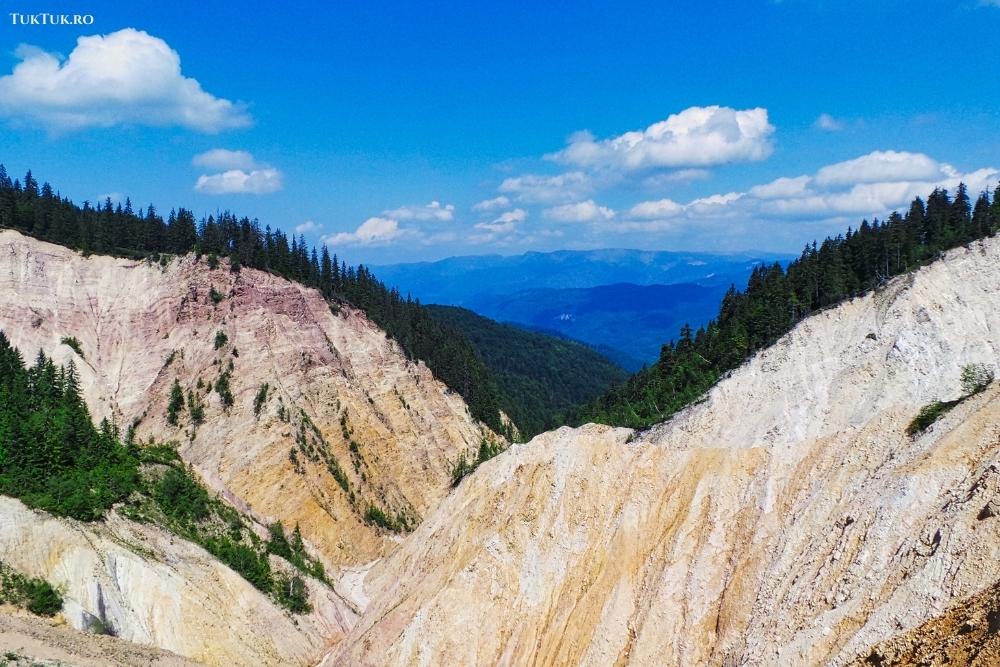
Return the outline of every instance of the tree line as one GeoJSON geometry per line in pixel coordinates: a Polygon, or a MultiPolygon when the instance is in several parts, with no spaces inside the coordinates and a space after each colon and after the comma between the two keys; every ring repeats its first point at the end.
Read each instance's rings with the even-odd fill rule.
{"type": "Polygon", "coordinates": [[[77,375],[73,365],[57,366],[40,351],[31,367],[26,366],[18,350],[11,345],[4,333],[0,331],[0,494],[21,498],[28,505],[60,515],[89,520],[100,518],[111,505],[127,497],[137,485],[136,460],[134,454],[121,444],[117,427],[105,420],[96,428],[80,393],[77,375]]]}
{"type": "Polygon", "coordinates": [[[881,286],[891,278],[938,258],[944,251],[995,234],[1000,226],[1000,185],[991,197],[984,191],[972,203],[965,185],[960,183],[953,197],[945,189],[937,188],[926,199],[915,198],[905,213],[894,212],[884,220],[863,221],[857,229],[807,245],[799,257],[784,268],[778,263],[756,267],[743,291],[732,286],[722,300],[717,317],[696,331],[685,324],[676,340],[663,344],[659,360],[576,412],[570,421],[577,424],[589,421],[641,428],[660,422],[700,397],[727,372],[739,366],[756,352],[770,345],[808,315],[881,286]]]}
{"type": "Polygon", "coordinates": [[[238,272],[242,266],[268,271],[320,290],[326,298],[358,307],[400,345],[409,358],[423,360],[437,378],[464,397],[472,415],[498,432],[505,432],[499,416],[501,401],[496,382],[461,332],[433,318],[418,301],[387,287],[364,266],[349,266],[325,247],[309,247],[302,235],[290,237],[280,230],[261,225],[258,220],[225,212],[198,220],[188,208],[172,209],[165,218],[151,205],[136,210],[129,199],[117,204],[109,199],[95,205],[86,201],[80,206],[61,196],[47,182],[40,185],[29,169],[23,179],[12,179],[0,164],[0,227],[14,229],[44,240],[84,252],[140,259],[192,253],[207,255],[212,266],[220,256],[228,258],[231,269],[238,272]]]}

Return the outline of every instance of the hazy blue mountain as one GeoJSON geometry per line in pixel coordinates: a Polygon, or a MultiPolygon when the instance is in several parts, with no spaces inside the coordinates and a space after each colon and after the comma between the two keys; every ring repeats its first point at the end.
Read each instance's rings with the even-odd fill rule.
{"type": "Polygon", "coordinates": [[[655,360],[664,341],[673,339],[685,321],[696,328],[715,315],[721,297],[732,283],[742,288],[756,263],[788,260],[786,256],[763,253],[720,254],[611,249],[588,251],[533,252],[515,256],[492,255],[448,258],[440,261],[372,267],[381,280],[426,302],[462,306],[492,319],[585,342],[629,371],[655,360]]]}
{"type": "Polygon", "coordinates": [[[473,298],[479,299],[485,294],[512,294],[522,290],[548,288],[583,288],[619,283],[642,285],[688,283],[711,284],[745,280],[755,262],[785,260],[787,256],[762,253],[719,254],[617,249],[585,251],[532,252],[513,256],[492,255],[451,257],[439,261],[376,266],[370,267],[380,279],[429,303],[467,306],[473,298]]]}

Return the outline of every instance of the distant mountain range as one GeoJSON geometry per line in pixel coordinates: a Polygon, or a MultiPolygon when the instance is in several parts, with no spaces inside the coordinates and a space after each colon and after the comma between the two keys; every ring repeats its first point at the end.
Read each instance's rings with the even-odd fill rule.
{"type": "Polygon", "coordinates": [[[515,256],[494,255],[454,257],[432,262],[386,265],[371,268],[380,279],[428,303],[463,306],[492,319],[584,341],[630,371],[656,359],[663,342],[673,339],[685,321],[696,327],[714,317],[721,297],[732,283],[742,288],[755,264],[789,260],[788,256],[765,253],[722,254],[608,249],[588,251],[533,252],[515,256]]]}

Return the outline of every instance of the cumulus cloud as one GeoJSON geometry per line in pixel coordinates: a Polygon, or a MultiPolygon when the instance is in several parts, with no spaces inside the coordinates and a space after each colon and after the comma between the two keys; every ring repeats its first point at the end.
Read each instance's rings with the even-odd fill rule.
{"type": "Polygon", "coordinates": [[[205,194],[270,194],[281,190],[283,186],[283,173],[269,165],[259,162],[247,151],[216,148],[196,155],[192,160],[192,164],[210,169],[223,169],[218,173],[200,175],[195,184],[195,190],[205,194]]]}
{"type": "Polygon", "coordinates": [[[511,204],[509,198],[503,195],[494,198],[481,201],[472,206],[472,211],[481,212],[496,210],[508,207],[511,204]]]}
{"type": "Polygon", "coordinates": [[[575,171],[552,176],[529,174],[504,179],[499,187],[499,191],[513,195],[520,201],[531,203],[553,203],[577,199],[589,192],[592,188],[591,178],[582,172],[575,171]]]}
{"type": "Polygon", "coordinates": [[[448,222],[453,219],[455,206],[450,204],[444,205],[437,201],[432,201],[426,205],[420,205],[404,206],[394,209],[384,211],[382,216],[398,220],[411,220],[426,221],[431,220],[448,222]]]}
{"type": "Polygon", "coordinates": [[[283,175],[275,168],[262,168],[248,171],[236,169],[215,174],[199,176],[195,184],[195,190],[202,193],[215,195],[224,194],[269,194],[279,191],[283,185],[283,175]]]}
{"type": "Polygon", "coordinates": [[[647,219],[656,218],[667,218],[679,215],[684,212],[684,206],[670,199],[665,198],[660,200],[641,202],[632,207],[629,211],[629,216],[633,218],[647,219]]]}
{"type": "Polygon", "coordinates": [[[817,172],[815,180],[818,185],[831,186],[866,183],[909,181],[928,181],[953,177],[957,172],[949,165],[937,162],[925,154],[891,150],[887,151],[875,151],[863,156],[824,167],[817,172]]]}
{"type": "Polygon", "coordinates": [[[322,237],[321,241],[328,245],[383,245],[407,235],[407,231],[400,228],[397,220],[383,217],[371,217],[366,220],[353,232],[342,232],[322,237]]]}
{"type": "Polygon", "coordinates": [[[301,234],[317,232],[322,229],[322,225],[318,224],[312,220],[308,220],[294,227],[295,234],[301,234]]]}
{"type": "Polygon", "coordinates": [[[727,107],[711,106],[689,108],[641,130],[628,132],[616,137],[600,140],[587,132],[580,132],[570,137],[566,148],[547,157],[562,163],[588,169],[614,169],[633,170],[668,167],[703,167],[734,162],[763,160],[772,153],[771,137],[775,128],[769,123],[767,110],[762,108],[738,110],[727,107]]]}
{"type": "Polygon", "coordinates": [[[769,183],[755,186],[750,189],[750,194],[761,199],[772,199],[798,196],[804,194],[813,178],[806,176],[793,177],[795,178],[783,177],[779,178],[769,183]]]}
{"type": "Polygon", "coordinates": [[[233,169],[250,170],[258,166],[256,161],[250,152],[239,150],[231,150],[220,148],[214,148],[194,156],[191,163],[195,166],[213,170],[229,170],[233,169]]]}
{"type": "Polygon", "coordinates": [[[814,122],[814,127],[827,132],[836,132],[842,130],[844,127],[844,122],[827,113],[821,113],[814,122]]]}
{"type": "Polygon", "coordinates": [[[551,220],[559,222],[594,222],[611,220],[615,215],[615,210],[596,204],[592,199],[580,202],[565,204],[547,209],[544,213],[545,217],[551,220]]]}
{"type": "Polygon", "coordinates": [[[249,126],[252,122],[243,105],[211,95],[195,79],[183,76],[179,56],[166,42],[143,31],[128,28],[106,35],[80,36],[73,50],[65,60],[58,54],[23,44],[14,51],[19,61],[9,75],[0,77],[0,116],[37,123],[54,131],[132,124],[184,127],[201,132],[212,133],[249,126]]]}

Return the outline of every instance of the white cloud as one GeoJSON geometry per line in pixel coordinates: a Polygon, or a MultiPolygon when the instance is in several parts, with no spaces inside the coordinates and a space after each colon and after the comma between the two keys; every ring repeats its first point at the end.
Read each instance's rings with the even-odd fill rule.
{"type": "Polygon", "coordinates": [[[951,166],[934,160],[925,154],[890,150],[888,151],[875,151],[863,156],[824,167],[817,172],[815,179],[817,185],[832,186],[893,181],[928,181],[953,177],[956,172],[951,166]]]}
{"type": "Polygon", "coordinates": [[[563,163],[589,169],[608,168],[630,170],[663,167],[702,167],[740,161],[758,161],[766,158],[772,153],[771,136],[775,129],[768,121],[768,111],[762,108],[739,110],[726,107],[712,106],[708,107],[691,107],[639,131],[632,131],[610,139],[598,140],[587,132],[577,133],[570,138],[566,148],[547,157],[563,163]]]}
{"type": "Polygon", "coordinates": [[[712,195],[681,204],[668,200],[640,202],[631,208],[626,219],[613,227],[619,231],[665,232],[681,230],[685,224],[706,224],[713,220],[736,220],[758,226],[778,224],[782,220],[811,224],[835,221],[839,225],[856,224],[863,217],[884,217],[894,210],[905,210],[916,196],[925,197],[937,186],[953,191],[963,181],[971,194],[993,188],[1000,177],[1000,171],[994,168],[985,168],[963,173],[951,165],[937,161],[924,154],[884,151],[876,151],[854,159],[822,167],[815,174],[781,178],[752,187],[748,191],[712,195]]]}
{"type": "Polygon", "coordinates": [[[211,169],[223,169],[218,173],[200,175],[195,184],[195,190],[207,194],[270,194],[281,190],[283,186],[283,173],[267,164],[258,162],[250,152],[239,150],[235,151],[217,148],[196,155],[192,160],[193,165],[211,169]]]}
{"type": "Polygon", "coordinates": [[[236,169],[210,175],[200,175],[196,182],[195,189],[200,192],[207,194],[269,194],[279,191],[282,187],[282,175],[278,170],[271,168],[263,168],[247,171],[236,169]]]}
{"type": "Polygon", "coordinates": [[[478,212],[490,211],[505,208],[510,205],[510,201],[508,197],[502,195],[491,199],[481,201],[472,206],[472,210],[478,212]]]}
{"type": "Polygon", "coordinates": [[[531,203],[553,203],[577,199],[591,190],[592,186],[591,179],[585,174],[581,172],[569,172],[553,176],[545,176],[530,174],[504,179],[498,189],[502,192],[514,195],[518,200],[531,203]]]}
{"type": "Polygon", "coordinates": [[[844,122],[827,113],[821,113],[814,122],[814,127],[829,132],[834,132],[842,130],[844,127],[844,122]]]}
{"type": "Polygon", "coordinates": [[[812,178],[808,176],[793,177],[795,178],[783,177],[779,178],[769,183],[752,187],[749,191],[751,195],[761,199],[771,199],[797,196],[806,193],[807,189],[812,178]]]}
{"type": "Polygon", "coordinates": [[[322,225],[318,224],[312,220],[308,220],[294,227],[295,234],[304,234],[317,232],[322,229],[322,225]]]}
{"type": "Polygon", "coordinates": [[[562,205],[547,209],[544,213],[546,218],[559,222],[587,222],[606,221],[612,219],[616,213],[611,209],[597,204],[592,200],[562,205]]]}
{"type": "Polygon", "coordinates": [[[383,245],[410,234],[406,231],[400,228],[397,220],[381,217],[371,217],[366,220],[353,232],[342,232],[322,237],[321,241],[328,245],[383,245]]]}
{"type": "Polygon", "coordinates": [[[450,221],[453,219],[455,206],[451,204],[443,205],[437,201],[432,201],[426,205],[420,205],[404,206],[394,209],[384,211],[382,215],[388,218],[399,220],[414,220],[425,221],[429,220],[444,221],[450,221]]]}
{"type": "Polygon", "coordinates": [[[493,221],[477,223],[474,227],[494,233],[505,233],[513,231],[518,224],[527,218],[527,212],[523,209],[518,208],[503,213],[493,221]]]}
{"type": "Polygon", "coordinates": [[[662,189],[668,187],[678,184],[685,184],[700,180],[710,179],[711,173],[708,169],[694,168],[690,168],[651,175],[643,179],[642,184],[645,188],[652,190],[662,189]]]}
{"type": "Polygon", "coordinates": [[[251,170],[259,166],[251,153],[241,150],[231,150],[220,148],[215,148],[193,156],[192,165],[213,170],[230,170],[234,169],[245,170],[251,170]]]}
{"type": "Polygon", "coordinates": [[[75,48],[64,61],[60,55],[23,44],[14,51],[19,61],[10,74],[0,78],[0,116],[38,123],[54,131],[131,124],[162,126],[180,126],[207,133],[248,126],[252,122],[243,105],[207,93],[196,80],[182,75],[179,55],[165,41],[138,30],[127,28],[110,34],[79,37],[75,48]]]}
{"type": "Polygon", "coordinates": [[[667,218],[679,215],[684,212],[684,207],[676,202],[666,198],[661,200],[641,202],[632,207],[629,212],[629,216],[633,218],[649,219],[658,218],[667,218]]]}

